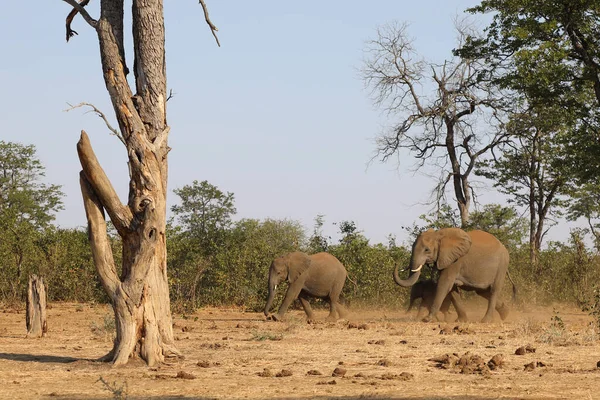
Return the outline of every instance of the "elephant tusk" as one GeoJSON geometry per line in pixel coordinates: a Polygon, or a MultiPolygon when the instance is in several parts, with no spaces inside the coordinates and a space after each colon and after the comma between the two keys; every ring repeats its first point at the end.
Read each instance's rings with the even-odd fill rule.
{"type": "Polygon", "coordinates": [[[421,264],[418,268],[413,270],[411,268],[411,272],[416,272],[420,271],[423,265],[421,264]]]}

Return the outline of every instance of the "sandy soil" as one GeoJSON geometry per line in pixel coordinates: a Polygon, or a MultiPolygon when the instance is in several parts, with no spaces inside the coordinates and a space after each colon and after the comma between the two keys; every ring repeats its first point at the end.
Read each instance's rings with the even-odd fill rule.
{"type": "MultiPolygon", "coordinates": [[[[174,316],[174,327],[178,345],[186,359],[153,369],[133,360],[127,367],[115,368],[93,361],[111,349],[110,308],[104,305],[70,304],[53,304],[48,313],[49,333],[44,339],[25,339],[25,313],[6,310],[0,311],[0,398],[21,399],[107,399],[120,397],[101,382],[100,377],[116,390],[123,389],[122,398],[185,399],[227,398],[231,399],[292,398],[384,399],[389,398],[442,399],[600,399],[600,370],[595,367],[600,358],[600,343],[587,315],[571,307],[527,307],[513,312],[505,323],[424,323],[416,321],[414,312],[375,310],[353,310],[348,321],[307,323],[301,310],[291,311],[284,322],[265,321],[262,314],[223,309],[204,309],[191,316],[174,316]],[[504,355],[500,366],[486,363],[497,354],[504,355]],[[523,355],[514,354],[518,348],[527,344],[536,349],[523,350],[523,355]],[[557,310],[560,321],[551,320],[557,310]],[[457,357],[440,357],[455,352],[457,357]],[[332,376],[337,367],[341,376],[332,376]]],[[[469,314],[473,319],[483,316],[483,304],[475,304],[469,314]]],[[[321,310],[318,317],[325,318],[326,312],[321,310]]]]}

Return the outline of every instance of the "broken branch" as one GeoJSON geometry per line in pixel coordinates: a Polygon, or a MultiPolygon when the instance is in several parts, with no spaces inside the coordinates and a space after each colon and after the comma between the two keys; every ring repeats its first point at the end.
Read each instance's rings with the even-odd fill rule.
{"type": "Polygon", "coordinates": [[[95,29],[97,26],[97,21],[91,17],[84,7],[88,4],[90,0],[82,0],[78,4],[76,0],[62,0],[64,1],[73,7],[73,9],[68,15],[66,19],[66,37],[67,43],[71,37],[79,34],[71,28],[71,24],[75,16],[80,13],[86,22],[95,29]]]}
{"type": "Polygon", "coordinates": [[[91,146],[88,135],[82,129],[80,139],[77,144],[77,150],[84,174],[93,191],[98,197],[101,204],[107,211],[115,227],[122,237],[129,231],[133,217],[131,210],[122,204],[110,181],[99,163],[91,146]]]}
{"type": "Polygon", "coordinates": [[[108,129],[113,133],[110,133],[114,135],[125,145],[127,145],[121,133],[116,129],[112,127],[107,118],[105,114],[92,104],[85,102],[80,103],[74,106],[69,103],[66,103],[71,107],[63,111],[68,112],[76,108],[79,108],[85,106],[92,108],[91,112],[95,112],[99,117],[103,119],[108,129]]]}
{"type": "Polygon", "coordinates": [[[216,33],[218,29],[212,22],[209,17],[208,9],[206,5],[204,0],[199,0],[199,2],[202,6],[206,22],[210,28],[218,46],[220,47],[220,43],[216,33]]]}

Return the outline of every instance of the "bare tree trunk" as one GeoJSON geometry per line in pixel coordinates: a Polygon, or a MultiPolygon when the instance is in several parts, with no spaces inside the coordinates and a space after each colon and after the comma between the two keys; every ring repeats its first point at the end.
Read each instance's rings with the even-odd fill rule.
{"type": "Polygon", "coordinates": [[[166,260],[166,236],[167,154],[169,150],[167,143],[169,128],[166,121],[166,81],[163,8],[163,0],[133,0],[133,15],[134,69],[137,93],[133,94],[126,78],[128,70],[123,59],[123,0],[101,0],[101,16],[95,27],[98,34],[104,78],[118,121],[129,159],[130,183],[128,205],[122,204],[97,160],[86,133],[82,131],[77,149],[82,168],[80,179],[94,261],[102,283],[110,298],[114,311],[117,331],[113,349],[103,359],[118,365],[126,364],[130,357],[141,357],[149,366],[162,362],[167,357],[181,355],[174,345],[166,260]],[[122,275],[118,277],[106,232],[105,211],[108,213],[123,242],[122,275]]]}
{"type": "Polygon", "coordinates": [[[456,153],[455,134],[455,129],[456,121],[452,118],[445,118],[446,132],[446,140],[445,144],[449,156],[452,172],[452,178],[454,191],[461,219],[461,227],[466,227],[469,222],[470,194],[468,191],[469,188],[467,175],[463,175],[461,172],[461,167],[459,159],[456,153]]]}
{"type": "MultiPolygon", "coordinates": [[[[124,35],[124,0],[100,0],[100,20],[93,19],[85,8],[89,1],[63,0],[74,8],[66,19],[67,40],[76,33],[69,26],[77,13],[95,30],[98,36],[104,80],[119,124],[120,132],[109,126],[126,147],[130,180],[127,206],[122,204],[96,157],[86,133],[82,131],[77,150],[81,165],[80,182],[88,224],[89,238],[95,265],[102,284],[108,294],[114,310],[117,331],[113,348],[103,359],[118,365],[126,364],[130,357],[140,357],[150,365],[160,363],[167,357],[181,355],[174,345],[167,274],[166,229],[167,163],[169,127],[166,118],[166,87],[165,36],[163,0],[132,0],[132,28],[134,57],[135,95],[127,80],[128,68],[125,62],[124,35]],[[122,274],[118,277],[107,233],[105,212],[107,212],[123,243],[122,274]]],[[[204,0],[200,0],[206,22],[209,26],[218,44],[217,29],[210,20],[204,0]]]]}
{"type": "Polygon", "coordinates": [[[36,275],[29,275],[26,309],[26,317],[27,337],[32,338],[37,338],[45,336],[47,329],[46,307],[47,303],[47,297],[46,290],[43,278],[36,275]]]}

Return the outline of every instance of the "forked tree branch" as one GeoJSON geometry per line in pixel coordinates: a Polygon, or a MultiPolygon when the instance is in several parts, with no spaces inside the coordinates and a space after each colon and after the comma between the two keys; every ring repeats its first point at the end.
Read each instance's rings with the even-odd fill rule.
{"type": "Polygon", "coordinates": [[[123,205],[120,200],[110,181],[99,163],[91,146],[88,135],[82,129],[80,139],[77,144],[77,150],[84,174],[93,191],[97,196],[101,204],[107,211],[115,227],[122,237],[130,230],[133,215],[129,207],[123,205]]]}
{"type": "Polygon", "coordinates": [[[202,6],[205,18],[205,20],[211,30],[212,33],[215,39],[218,46],[220,47],[220,43],[216,33],[219,29],[214,25],[210,19],[207,6],[206,5],[204,0],[199,0],[199,2],[202,6]]]}
{"type": "Polygon", "coordinates": [[[102,284],[112,301],[119,286],[120,282],[115,266],[113,255],[107,235],[107,229],[103,207],[93,189],[84,172],[80,171],[80,184],[86,215],[88,222],[88,234],[90,238],[89,242],[91,246],[93,259],[102,284]]]}
{"type": "Polygon", "coordinates": [[[71,37],[78,34],[77,32],[71,29],[71,24],[75,16],[80,13],[86,22],[95,29],[97,28],[97,21],[91,17],[84,7],[88,4],[90,0],[81,0],[78,4],[76,0],[62,0],[72,6],[73,10],[69,13],[66,19],[66,37],[67,43],[71,37]]]}
{"type": "Polygon", "coordinates": [[[107,127],[112,133],[114,135],[125,145],[126,145],[125,141],[121,133],[110,124],[105,114],[96,107],[92,103],[82,102],[74,106],[69,103],[66,103],[71,107],[63,111],[68,112],[76,108],[79,108],[85,106],[89,107],[93,110],[87,111],[96,113],[99,117],[103,119],[107,127]]]}

